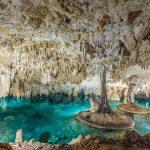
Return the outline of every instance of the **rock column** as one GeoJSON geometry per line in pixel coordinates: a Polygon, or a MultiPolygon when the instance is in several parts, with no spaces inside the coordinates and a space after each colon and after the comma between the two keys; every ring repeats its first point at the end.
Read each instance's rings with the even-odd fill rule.
{"type": "Polygon", "coordinates": [[[15,142],[18,143],[18,144],[20,147],[23,142],[24,141],[23,136],[23,131],[24,130],[20,129],[16,132],[16,137],[15,142]]]}

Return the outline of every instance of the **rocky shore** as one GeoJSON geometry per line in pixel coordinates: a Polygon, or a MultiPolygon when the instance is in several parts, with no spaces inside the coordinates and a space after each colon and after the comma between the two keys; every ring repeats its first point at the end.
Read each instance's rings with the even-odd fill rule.
{"type": "Polygon", "coordinates": [[[150,148],[150,134],[143,136],[143,137],[138,134],[134,131],[127,131],[126,133],[117,138],[110,138],[106,139],[96,135],[81,136],[81,135],[75,140],[74,141],[69,143],[70,144],[54,145],[46,143],[32,142],[25,142],[20,145],[17,144],[19,143],[11,143],[7,144],[1,143],[0,146],[0,150],[110,150],[108,149],[115,150],[149,150],[150,148]]]}

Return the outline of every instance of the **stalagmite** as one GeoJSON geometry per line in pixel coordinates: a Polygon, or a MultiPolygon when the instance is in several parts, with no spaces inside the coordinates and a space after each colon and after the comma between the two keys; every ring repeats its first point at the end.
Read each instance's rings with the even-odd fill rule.
{"type": "Polygon", "coordinates": [[[15,142],[19,144],[19,147],[24,141],[23,135],[23,131],[24,130],[20,129],[18,131],[17,129],[15,142]]]}
{"type": "Polygon", "coordinates": [[[90,110],[93,114],[93,112],[97,112],[99,108],[99,101],[97,101],[97,99],[93,96],[91,96],[90,100],[91,108],[90,110]]]}
{"type": "Polygon", "coordinates": [[[85,41],[82,41],[80,44],[80,50],[82,53],[82,62],[84,65],[86,57],[87,53],[86,45],[85,41]]]}

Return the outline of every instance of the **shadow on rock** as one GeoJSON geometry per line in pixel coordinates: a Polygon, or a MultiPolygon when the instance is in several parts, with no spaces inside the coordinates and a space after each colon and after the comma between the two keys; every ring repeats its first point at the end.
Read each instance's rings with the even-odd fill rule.
{"type": "Polygon", "coordinates": [[[0,143],[0,150],[13,150],[10,144],[4,143],[0,143]]]}
{"type": "Polygon", "coordinates": [[[39,138],[39,141],[44,143],[48,143],[48,141],[51,136],[50,132],[46,131],[42,133],[39,138]]]}

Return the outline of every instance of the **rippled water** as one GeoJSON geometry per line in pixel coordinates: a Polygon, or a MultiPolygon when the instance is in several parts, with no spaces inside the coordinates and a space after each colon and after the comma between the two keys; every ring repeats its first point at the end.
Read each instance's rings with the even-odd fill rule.
{"type": "MultiPolygon", "coordinates": [[[[89,101],[78,101],[67,103],[52,104],[48,102],[40,103],[34,103],[29,100],[17,99],[12,99],[8,100],[6,99],[2,99],[0,105],[0,142],[14,142],[15,138],[15,134],[18,129],[23,129],[25,135],[25,140],[35,139],[35,141],[39,141],[53,143],[67,143],[81,134],[86,135],[95,133],[100,135],[106,137],[118,136],[124,132],[122,131],[105,131],[93,128],[79,122],[75,118],[75,114],[83,110],[89,109],[90,107],[89,101]]],[[[150,133],[150,115],[143,116],[137,115],[132,116],[135,122],[135,130],[142,135],[150,133]]],[[[146,108],[150,108],[150,101],[135,102],[146,108]]],[[[115,109],[117,109],[117,105],[121,103],[119,102],[110,101],[111,106],[115,109]]]]}

